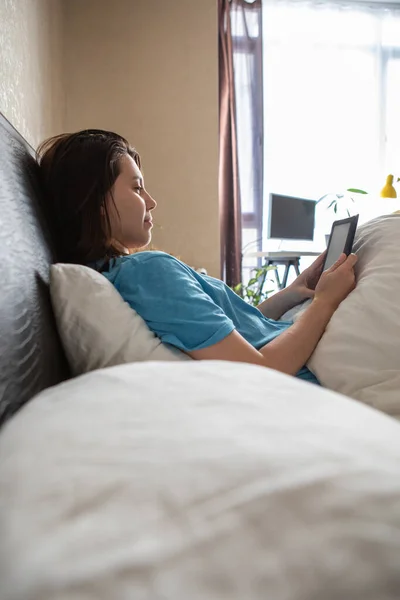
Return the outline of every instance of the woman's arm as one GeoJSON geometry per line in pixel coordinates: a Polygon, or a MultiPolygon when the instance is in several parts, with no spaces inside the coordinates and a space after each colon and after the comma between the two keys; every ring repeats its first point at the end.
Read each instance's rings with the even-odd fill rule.
{"type": "Polygon", "coordinates": [[[187,353],[193,358],[199,360],[223,360],[256,364],[267,367],[289,374],[294,375],[306,364],[324,331],[334,311],[333,307],[325,303],[315,300],[294,325],[258,351],[252,346],[235,330],[224,339],[216,344],[207,348],[187,353]]]}
{"type": "Polygon", "coordinates": [[[314,261],[312,265],[303,271],[291,285],[267,299],[257,307],[266,317],[277,320],[286,312],[303,301],[314,297],[315,288],[320,278],[326,253],[325,251],[314,261]]]}
{"type": "Polygon", "coordinates": [[[257,307],[263,315],[271,319],[277,320],[288,311],[302,302],[308,297],[301,294],[301,292],[289,286],[273,295],[257,306],[257,307]]]}
{"type": "Polygon", "coordinates": [[[188,353],[192,358],[202,360],[224,360],[250,363],[272,368],[285,373],[294,375],[304,366],[312,354],[332,315],[342,300],[348,295],[355,285],[354,268],[357,258],[354,254],[349,257],[342,255],[338,262],[330,269],[323,274],[316,289],[315,297],[310,306],[295,324],[271,342],[259,350],[250,345],[237,331],[233,331],[226,338],[210,347],[188,353]]]}

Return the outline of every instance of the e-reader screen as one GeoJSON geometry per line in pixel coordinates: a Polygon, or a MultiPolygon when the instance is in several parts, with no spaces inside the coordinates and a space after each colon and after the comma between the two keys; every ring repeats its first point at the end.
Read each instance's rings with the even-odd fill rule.
{"type": "Polygon", "coordinates": [[[329,268],[338,260],[340,256],[344,251],[350,228],[352,223],[347,223],[336,226],[333,230],[330,241],[327,256],[325,262],[325,269],[329,268]]]}
{"type": "Polygon", "coordinates": [[[358,214],[352,217],[334,222],[331,233],[324,265],[323,270],[329,269],[339,258],[342,253],[344,253],[348,256],[352,251],[353,244],[358,221],[358,214]]]}

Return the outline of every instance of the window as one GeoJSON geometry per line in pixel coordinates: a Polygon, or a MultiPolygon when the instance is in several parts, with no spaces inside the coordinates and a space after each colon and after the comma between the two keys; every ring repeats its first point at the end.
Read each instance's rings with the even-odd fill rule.
{"type": "Polygon", "coordinates": [[[260,237],[264,246],[267,238],[268,197],[271,192],[316,199],[329,192],[339,192],[354,186],[376,194],[382,186],[388,173],[400,174],[400,10],[367,7],[358,2],[347,2],[345,7],[333,2],[311,2],[263,0],[263,87],[264,129],[263,140],[264,174],[263,197],[247,193],[252,187],[252,155],[245,142],[246,118],[239,115],[245,111],[246,95],[244,82],[240,82],[237,97],[239,154],[247,163],[241,183],[243,211],[243,240],[249,244],[250,230],[255,234],[254,243],[260,237]]]}

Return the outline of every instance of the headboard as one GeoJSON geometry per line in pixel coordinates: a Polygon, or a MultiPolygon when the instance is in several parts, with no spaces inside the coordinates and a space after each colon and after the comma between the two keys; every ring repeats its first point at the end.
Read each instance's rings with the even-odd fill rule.
{"type": "Polygon", "coordinates": [[[40,188],[38,169],[33,150],[0,112],[0,313],[0,425],[40,391],[69,377],[69,372],[56,329],[50,302],[48,287],[50,265],[56,258],[40,204],[40,188]]]}

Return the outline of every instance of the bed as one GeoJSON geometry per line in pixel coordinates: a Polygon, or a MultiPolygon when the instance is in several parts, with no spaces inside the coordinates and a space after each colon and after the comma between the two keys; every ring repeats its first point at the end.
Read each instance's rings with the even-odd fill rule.
{"type": "Polygon", "coordinates": [[[145,362],[110,367],[72,378],[58,336],[48,292],[49,266],[57,259],[40,201],[41,192],[31,148],[2,116],[0,120],[0,252],[4,278],[0,298],[0,417],[0,600],[173,600],[229,600],[270,598],[276,600],[394,600],[400,598],[400,425],[394,419],[354,400],[261,367],[220,362],[145,362]]]}
{"type": "Polygon", "coordinates": [[[0,338],[1,342],[0,365],[0,422],[4,421],[30,398],[45,388],[58,383],[68,377],[69,371],[59,340],[50,304],[48,291],[49,265],[56,260],[50,233],[45,224],[45,218],[40,205],[40,188],[33,150],[4,117],[0,115],[0,258],[3,272],[0,301],[0,338]]]}

